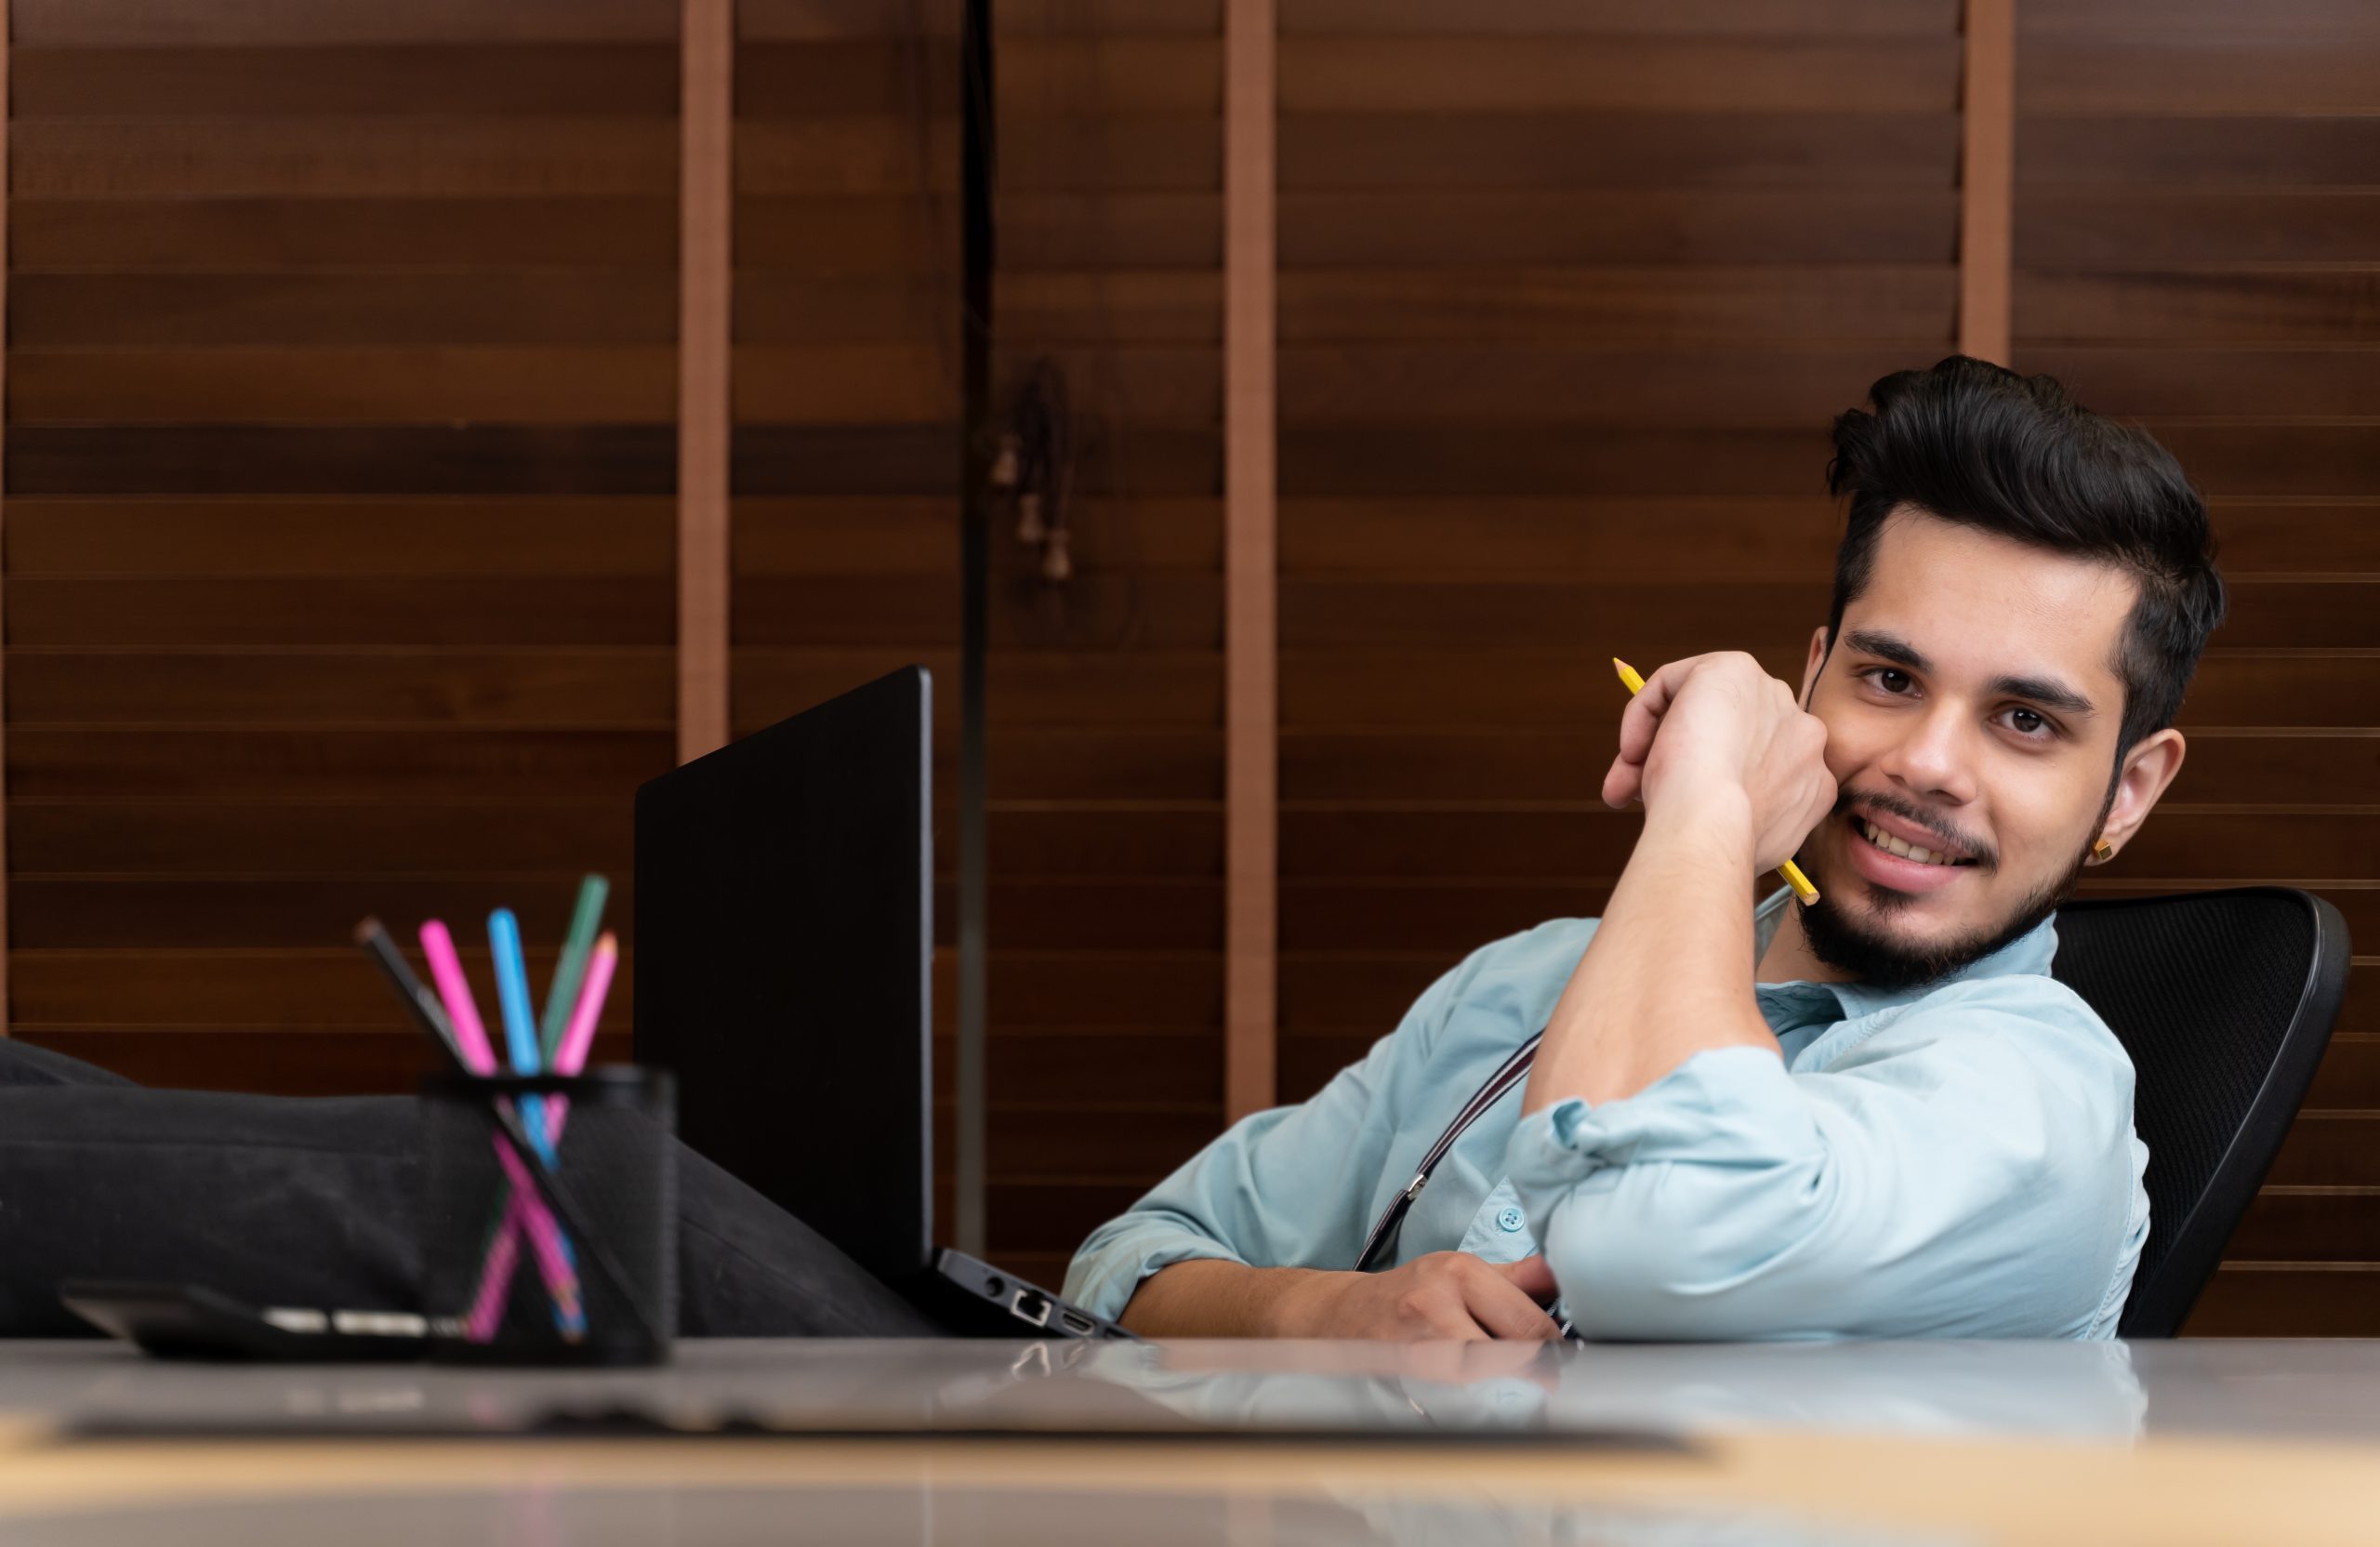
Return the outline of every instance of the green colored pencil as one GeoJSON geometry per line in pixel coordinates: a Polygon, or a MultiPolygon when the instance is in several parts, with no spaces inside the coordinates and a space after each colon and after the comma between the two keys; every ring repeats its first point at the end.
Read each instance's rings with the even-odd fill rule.
{"type": "Polygon", "coordinates": [[[539,1030],[547,1066],[550,1067],[571,1018],[583,980],[592,945],[600,929],[610,885],[606,878],[590,872],[582,881],[565,940],[544,1006],[539,1030]]]}

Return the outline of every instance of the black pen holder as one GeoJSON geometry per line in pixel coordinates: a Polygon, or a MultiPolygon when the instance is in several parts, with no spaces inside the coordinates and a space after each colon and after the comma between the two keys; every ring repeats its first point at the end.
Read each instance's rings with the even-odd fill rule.
{"type": "Polygon", "coordinates": [[[434,1356],[458,1363],[648,1366],[668,1360],[677,1316],[677,1190],[673,1082],[666,1072],[605,1066],[570,1077],[432,1077],[422,1083],[424,1183],[422,1220],[423,1297],[434,1356]]]}

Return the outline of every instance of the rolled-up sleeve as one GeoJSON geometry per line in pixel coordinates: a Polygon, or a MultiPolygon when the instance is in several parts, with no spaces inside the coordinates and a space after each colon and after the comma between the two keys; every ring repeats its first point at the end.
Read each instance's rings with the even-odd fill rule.
{"type": "Polygon", "coordinates": [[[1301,1266],[1346,1267],[1361,1249],[1365,1204],[1381,1186],[1401,1101],[1426,1062],[1451,1006],[1480,957],[1475,955],[1425,990],[1395,1030],[1305,1103],[1254,1114],[1231,1128],[1118,1217],[1096,1228],[1078,1250],[1065,1277],[1065,1298],[1104,1318],[1118,1316],[1144,1278],[1182,1260],[1221,1259],[1261,1267],[1301,1266]]]}
{"type": "Polygon", "coordinates": [[[1636,1095],[1598,1104],[1566,1100],[1523,1119],[1507,1148],[1509,1171],[1580,1331],[1590,1337],[1659,1340],[1869,1336],[2083,1336],[2109,1318],[2145,1225],[2131,1124],[2132,1068],[2103,1026],[2061,991],[2014,1006],[1993,1002],[2007,992],[1989,982],[1937,994],[1818,1072],[1795,1074],[1765,1049],[1701,1051],[1636,1095]]]}

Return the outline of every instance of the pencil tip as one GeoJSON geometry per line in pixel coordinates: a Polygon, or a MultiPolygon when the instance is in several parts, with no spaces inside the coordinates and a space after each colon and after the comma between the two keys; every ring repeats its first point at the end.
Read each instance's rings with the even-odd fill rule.
{"type": "Polygon", "coordinates": [[[353,930],[353,940],[360,945],[367,944],[374,936],[385,932],[382,925],[376,916],[365,916],[353,930]]]}

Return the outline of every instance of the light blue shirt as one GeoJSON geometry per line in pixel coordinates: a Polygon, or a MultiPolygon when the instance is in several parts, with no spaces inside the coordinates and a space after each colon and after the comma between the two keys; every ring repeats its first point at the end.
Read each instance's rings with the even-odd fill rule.
{"type": "MultiPolygon", "coordinates": [[[[2073,991],[2047,975],[2056,945],[2051,921],[1925,988],[1901,992],[1810,981],[1755,985],[1756,999],[1784,1057],[1747,1047],[1700,1051],[1635,1095],[1597,1104],[1572,1098],[1522,1119],[1518,1086],[1472,1126],[1445,1157],[1404,1222],[1394,1262],[1454,1249],[1501,1263],[1542,1250],[1581,1336],[1636,1340],[2112,1336],[2149,1228],[2145,1147],[2133,1132],[2134,1068],[2112,1032],[2073,991]]],[[[1066,1275],[1066,1298],[1113,1318],[1148,1275],[1181,1260],[1224,1259],[1259,1266],[1352,1267],[1372,1225],[1469,1096],[1546,1020],[1593,932],[1594,919],[1560,919],[1483,947],[1425,991],[1396,1029],[1308,1102],[1246,1117],[1083,1244],[1066,1275]]],[[[1757,909],[1757,938],[1764,950],[1790,894],[1780,891],[1757,909]]]]}

